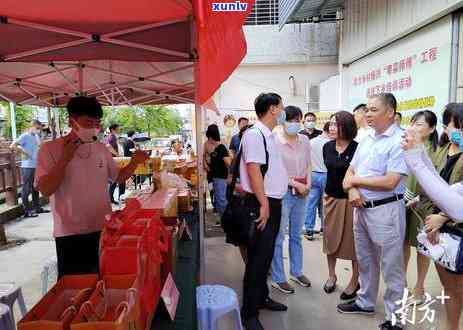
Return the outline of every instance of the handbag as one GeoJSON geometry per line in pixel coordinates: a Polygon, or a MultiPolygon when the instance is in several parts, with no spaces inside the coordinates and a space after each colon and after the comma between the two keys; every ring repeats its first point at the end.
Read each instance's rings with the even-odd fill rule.
{"type": "MultiPolygon", "coordinates": [[[[457,226],[452,222],[443,225],[439,231],[439,243],[435,245],[431,244],[427,238],[427,234],[423,231],[417,235],[417,250],[419,253],[428,257],[449,271],[458,274],[463,274],[463,229],[457,226]]],[[[415,212],[417,216],[419,215],[415,212]]]]}
{"type": "MultiPolygon", "coordinates": [[[[226,242],[237,246],[248,245],[249,242],[255,231],[255,224],[254,220],[258,219],[260,210],[260,205],[255,196],[248,194],[243,195],[234,193],[239,174],[239,170],[242,154],[241,145],[239,151],[233,162],[232,167],[232,180],[227,189],[227,195],[228,203],[221,219],[221,224],[226,236],[226,242]]],[[[261,165],[260,169],[264,179],[268,170],[269,154],[268,152],[266,139],[263,133],[259,130],[262,136],[266,158],[266,163],[261,165]]]]}

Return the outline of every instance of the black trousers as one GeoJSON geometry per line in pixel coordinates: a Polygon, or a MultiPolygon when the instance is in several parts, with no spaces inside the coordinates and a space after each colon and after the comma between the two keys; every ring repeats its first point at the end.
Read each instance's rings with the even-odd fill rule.
{"type": "MultiPolygon", "coordinates": [[[[245,270],[243,285],[243,295],[242,318],[247,319],[258,316],[258,311],[266,299],[269,295],[269,291],[267,283],[267,276],[270,268],[274,253],[275,243],[279,231],[281,219],[281,209],[282,207],[281,200],[269,198],[270,216],[263,231],[256,230],[247,248],[247,256],[248,258],[245,270]]],[[[246,203],[251,203],[251,205],[260,205],[254,195],[249,195],[246,198],[246,203]]]]}
{"type": "Polygon", "coordinates": [[[99,273],[99,245],[101,232],[94,232],[94,233],[74,235],[59,237],[55,237],[58,267],[58,279],[65,275],[97,273],[99,273]]]}
{"type": "Polygon", "coordinates": [[[24,209],[26,213],[33,210],[37,211],[40,209],[39,196],[39,192],[34,189],[34,185],[35,168],[21,168],[21,172],[23,181],[21,196],[24,209]],[[32,207],[29,201],[29,195],[32,194],[32,207]]]}

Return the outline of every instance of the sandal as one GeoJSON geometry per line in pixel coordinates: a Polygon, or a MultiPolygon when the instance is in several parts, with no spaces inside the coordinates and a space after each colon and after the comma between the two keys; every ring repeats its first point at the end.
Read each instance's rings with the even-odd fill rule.
{"type": "Polygon", "coordinates": [[[326,281],[323,288],[325,292],[325,293],[329,294],[335,291],[336,288],[337,278],[338,277],[334,277],[334,282],[331,277],[326,281]]]}

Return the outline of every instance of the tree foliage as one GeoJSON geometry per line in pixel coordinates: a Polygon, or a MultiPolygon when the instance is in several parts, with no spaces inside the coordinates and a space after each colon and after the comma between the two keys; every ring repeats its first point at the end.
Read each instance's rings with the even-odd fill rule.
{"type": "Polygon", "coordinates": [[[176,110],[163,106],[145,106],[141,107],[118,107],[113,110],[107,107],[104,108],[103,125],[106,127],[114,123],[119,124],[123,133],[133,129],[137,132],[146,132],[150,136],[164,136],[178,133],[182,126],[182,119],[176,110]]]}
{"type": "MultiPolygon", "coordinates": [[[[17,105],[15,109],[16,125],[16,130],[18,136],[26,130],[30,126],[30,122],[34,119],[35,115],[35,109],[31,106],[19,106],[17,105]]],[[[3,132],[3,136],[8,139],[12,139],[11,118],[10,106],[7,103],[5,107],[7,110],[5,116],[5,120],[3,132]]]]}

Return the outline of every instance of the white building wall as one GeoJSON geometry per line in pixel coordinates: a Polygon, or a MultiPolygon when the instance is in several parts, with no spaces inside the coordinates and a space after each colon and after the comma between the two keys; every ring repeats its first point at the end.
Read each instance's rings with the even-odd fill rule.
{"type": "Polygon", "coordinates": [[[322,82],[320,85],[320,100],[319,104],[320,111],[334,112],[344,110],[342,106],[341,92],[340,85],[340,75],[335,75],[322,82]]]}
{"type": "Polygon", "coordinates": [[[319,63],[337,63],[338,46],[337,39],[338,23],[309,23],[307,24],[296,24],[286,25],[280,32],[277,25],[244,26],[244,30],[247,43],[247,54],[242,63],[245,64],[296,64],[319,63]]]}
{"type": "Polygon", "coordinates": [[[321,82],[338,73],[338,23],[328,23],[314,24],[303,24],[287,25],[280,32],[277,25],[244,26],[244,29],[248,47],[248,52],[242,63],[215,94],[214,100],[220,112],[219,117],[208,110],[207,114],[206,123],[217,123],[221,129],[225,142],[229,139],[232,133],[236,132],[236,127],[232,130],[224,127],[223,120],[226,115],[231,114],[237,119],[241,116],[245,116],[255,119],[254,106],[253,106],[256,96],[263,92],[275,92],[282,96],[285,105],[294,105],[300,107],[304,112],[308,112],[309,106],[306,101],[315,102],[310,104],[310,110],[318,110],[318,95],[308,101],[307,96],[312,85],[312,95],[321,82]],[[294,78],[292,83],[290,77],[294,78]]]}
{"type": "Polygon", "coordinates": [[[318,85],[329,77],[337,74],[338,68],[336,64],[311,64],[303,65],[279,64],[277,65],[242,65],[234,72],[215,95],[215,101],[220,112],[225,112],[231,110],[254,110],[253,103],[257,95],[263,92],[275,92],[282,96],[285,105],[295,105],[299,107],[304,111],[308,111],[308,106],[306,102],[306,84],[311,85],[318,85]],[[295,89],[291,89],[291,84],[289,78],[294,76],[295,89]]]}
{"type": "Polygon", "coordinates": [[[363,56],[364,56],[412,32],[421,27],[430,23],[463,6],[463,0],[346,0],[342,33],[341,56],[341,63],[348,64],[363,56]]]}

